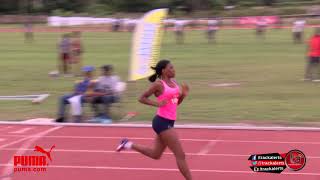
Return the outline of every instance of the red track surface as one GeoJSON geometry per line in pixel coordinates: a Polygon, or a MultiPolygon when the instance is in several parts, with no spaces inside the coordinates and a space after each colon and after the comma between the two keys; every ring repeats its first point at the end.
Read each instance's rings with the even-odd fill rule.
{"type": "MultiPolygon", "coordinates": [[[[105,127],[65,127],[43,126],[0,125],[0,179],[11,180],[55,180],[59,179],[94,180],[151,180],[184,180],[176,168],[175,159],[168,150],[159,161],[152,160],[137,153],[128,151],[119,153],[113,152],[122,136],[130,138],[135,142],[151,146],[154,134],[150,128],[127,128],[105,127]],[[37,144],[47,150],[55,143],[56,147],[52,152],[53,161],[48,163],[47,172],[16,172],[11,176],[3,178],[13,171],[13,155],[42,155],[32,150],[37,144]]],[[[261,131],[229,130],[183,129],[177,129],[183,144],[192,173],[195,180],[229,180],[242,179],[251,180],[259,178],[261,180],[279,179],[284,180],[320,180],[320,132],[295,131],[261,131]],[[307,155],[307,163],[304,169],[294,172],[287,169],[281,174],[273,174],[253,173],[249,167],[247,158],[252,154],[259,153],[270,153],[275,152],[284,153],[294,149],[302,150],[307,155]]]]}

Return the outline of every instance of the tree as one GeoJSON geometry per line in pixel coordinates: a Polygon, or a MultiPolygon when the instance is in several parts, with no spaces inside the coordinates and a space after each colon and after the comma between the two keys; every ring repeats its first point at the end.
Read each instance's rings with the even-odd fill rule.
{"type": "Polygon", "coordinates": [[[263,0],[263,4],[267,6],[272,6],[275,2],[275,0],[263,0]]]}
{"type": "Polygon", "coordinates": [[[19,8],[18,3],[19,5],[19,0],[0,0],[0,12],[3,13],[12,13],[17,12],[19,8]]]}
{"type": "Polygon", "coordinates": [[[50,0],[43,0],[44,11],[48,13],[49,13],[56,9],[60,9],[68,11],[81,12],[85,11],[88,6],[93,2],[95,1],[91,0],[54,0],[56,1],[50,0]]]}
{"type": "Polygon", "coordinates": [[[117,10],[129,12],[142,12],[147,11],[151,9],[152,9],[153,1],[139,0],[117,0],[112,2],[115,3],[115,8],[116,6],[117,10]]]}

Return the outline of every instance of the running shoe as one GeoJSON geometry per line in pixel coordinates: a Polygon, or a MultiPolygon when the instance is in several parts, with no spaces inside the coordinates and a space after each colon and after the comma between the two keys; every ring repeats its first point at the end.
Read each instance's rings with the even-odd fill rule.
{"type": "Polygon", "coordinates": [[[123,139],[121,140],[119,145],[116,150],[118,152],[123,151],[121,150],[127,149],[126,145],[127,145],[128,142],[129,144],[129,140],[125,138],[126,139],[123,139]]]}

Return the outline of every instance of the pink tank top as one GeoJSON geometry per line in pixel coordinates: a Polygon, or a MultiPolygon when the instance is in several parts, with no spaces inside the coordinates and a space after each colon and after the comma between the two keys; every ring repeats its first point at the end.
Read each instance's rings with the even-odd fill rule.
{"type": "Polygon", "coordinates": [[[178,100],[180,93],[179,87],[174,81],[175,87],[173,88],[168,86],[165,81],[161,80],[160,80],[164,87],[163,92],[160,96],[157,97],[157,101],[160,102],[164,100],[167,100],[168,102],[167,104],[163,106],[158,108],[157,113],[157,115],[170,120],[176,120],[177,116],[177,112],[178,100]]]}

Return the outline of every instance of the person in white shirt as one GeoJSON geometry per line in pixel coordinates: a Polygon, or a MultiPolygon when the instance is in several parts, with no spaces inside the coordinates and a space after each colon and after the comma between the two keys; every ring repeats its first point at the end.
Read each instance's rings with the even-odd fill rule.
{"type": "Polygon", "coordinates": [[[129,19],[126,23],[126,25],[128,32],[133,32],[135,29],[136,25],[138,22],[138,20],[134,19],[129,19]]]}
{"type": "Polygon", "coordinates": [[[215,40],[215,36],[216,32],[218,29],[218,22],[219,24],[218,20],[214,19],[209,19],[207,23],[208,23],[207,29],[207,33],[208,43],[210,43],[214,41],[215,40]]]}
{"type": "Polygon", "coordinates": [[[94,93],[92,93],[92,102],[91,100],[93,110],[95,114],[95,118],[104,119],[111,119],[107,112],[106,112],[109,108],[110,104],[114,103],[118,101],[119,101],[119,94],[117,89],[117,85],[120,83],[120,79],[117,75],[113,75],[113,67],[110,65],[105,65],[101,67],[102,76],[100,76],[97,80],[96,85],[95,83],[94,93]],[[100,104],[104,105],[103,106],[103,110],[100,110],[98,106],[100,104]]]}
{"type": "Polygon", "coordinates": [[[303,36],[305,24],[306,23],[305,20],[301,19],[297,19],[299,20],[294,21],[292,31],[293,35],[293,39],[294,43],[302,43],[303,41],[303,36]]]}
{"type": "Polygon", "coordinates": [[[176,40],[177,44],[183,44],[184,42],[184,31],[185,21],[181,20],[176,20],[174,24],[174,29],[176,36],[176,40]]]}
{"type": "Polygon", "coordinates": [[[25,32],[24,31],[25,37],[25,42],[33,42],[34,37],[33,32],[33,26],[31,22],[28,22],[24,24],[25,32]]]}
{"type": "Polygon", "coordinates": [[[256,24],[256,33],[257,37],[261,37],[264,38],[267,26],[268,26],[268,22],[263,18],[261,17],[257,19],[256,24]]]}

